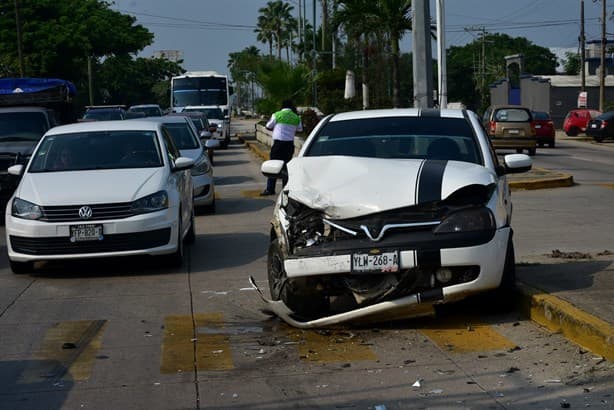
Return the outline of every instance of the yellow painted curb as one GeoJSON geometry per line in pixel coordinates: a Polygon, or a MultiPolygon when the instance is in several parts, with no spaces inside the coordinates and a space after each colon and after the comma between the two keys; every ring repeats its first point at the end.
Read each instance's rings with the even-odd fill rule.
{"type": "Polygon", "coordinates": [[[610,361],[614,360],[614,326],[577,308],[570,303],[551,295],[523,284],[518,284],[521,305],[521,309],[530,319],[554,332],[559,332],[570,341],[610,361]]]}

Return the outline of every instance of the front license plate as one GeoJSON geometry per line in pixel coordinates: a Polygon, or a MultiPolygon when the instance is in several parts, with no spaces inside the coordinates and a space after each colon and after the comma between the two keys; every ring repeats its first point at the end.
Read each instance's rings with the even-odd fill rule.
{"type": "Polygon", "coordinates": [[[394,251],[392,252],[385,252],[376,254],[366,253],[358,253],[352,254],[352,272],[362,273],[371,272],[397,272],[399,269],[399,251],[394,251]]]}
{"type": "Polygon", "coordinates": [[[509,132],[509,134],[513,135],[517,135],[521,132],[519,130],[515,129],[510,129],[509,132]]]}
{"type": "Polygon", "coordinates": [[[103,225],[74,225],[70,227],[70,238],[71,242],[90,241],[103,240],[103,225]]]}

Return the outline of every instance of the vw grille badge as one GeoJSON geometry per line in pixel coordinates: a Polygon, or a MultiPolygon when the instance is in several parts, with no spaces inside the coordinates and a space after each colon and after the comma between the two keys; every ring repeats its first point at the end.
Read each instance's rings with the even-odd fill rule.
{"type": "Polygon", "coordinates": [[[80,208],[78,212],[81,219],[86,220],[90,219],[92,216],[92,209],[88,206],[84,206],[80,208]]]}

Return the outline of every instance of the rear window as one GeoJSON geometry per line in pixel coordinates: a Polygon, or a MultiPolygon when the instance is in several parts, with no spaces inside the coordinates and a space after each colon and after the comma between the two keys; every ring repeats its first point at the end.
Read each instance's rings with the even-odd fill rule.
{"type": "Polygon", "coordinates": [[[523,109],[509,108],[497,110],[493,119],[498,122],[527,122],[531,121],[531,117],[530,113],[526,110],[523,109]]]}
{"type": "Polygon", "coordinates": [[[481,164],[481,157],[472,127],[465,119],[455,118],[421,117],[390,117],[384,118],[360,119],[328,122],[320,130],[305,152],[304,156],[320,156],[339,155],[377,158],[454,160],[481,164]]]}
{"type": "Polygon", "coordinates": [[[48,128],[46,116],[41,112],[6,112],[0,114],[0,141],[30,141],[34,142],[39,140],[48,128]]]}
{"type": "Polygon", "coordinates": [[[544,112],[533,112],[533,116],[535,120],[550,120],[550,117],[548,113],[544,112]]]}
{"type": "Polygon", "coordinates": [[[194,149],[199,147],[198,141],[193,133],[187,123],[165,123],[164,125],[172,137],[175,144],[179,150],[194,149]]]}
{"type": "Polygon", "coordinates": [[[598,120],[612,120],[610,119],[614,118],[614,112],[607,112],[602,114],[595,118],[598,120]]]}

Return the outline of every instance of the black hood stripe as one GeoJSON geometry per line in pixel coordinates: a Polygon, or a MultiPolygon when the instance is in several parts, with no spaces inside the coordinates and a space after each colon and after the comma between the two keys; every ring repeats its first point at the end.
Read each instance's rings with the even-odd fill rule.
{"type": "Polygon", "coordinates": [[[441,195],[443,176],[447,164],[447,160],[426,160],[420,170],[418,178],[418,194],[416,200],[417,204],[442,200],[441,195]]]}

